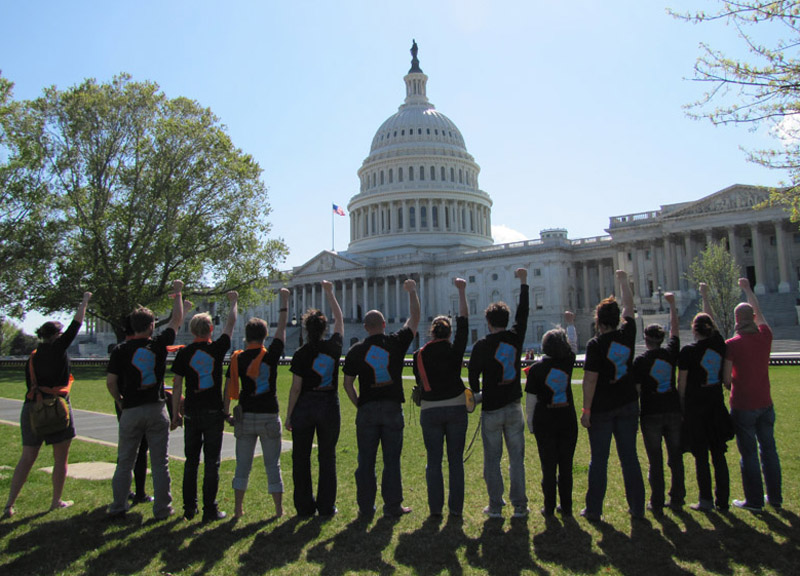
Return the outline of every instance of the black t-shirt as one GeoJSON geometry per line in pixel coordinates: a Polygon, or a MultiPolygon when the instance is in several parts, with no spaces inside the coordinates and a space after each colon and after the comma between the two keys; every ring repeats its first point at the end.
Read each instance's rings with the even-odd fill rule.
{"type": "Polygon", "coordinates": [[[666,347],[648,350],[635,358],[633,366],[635,380],[640,386],[641,416],[681,411],[680,401],[675,382],[675,369],[680,349],[680,339],[675,335],[669,339],[666,347]]]}
{"type": "MultiPolygon", "coordinates": [[[[284,341],[277,339],[273,339],[263,357],[259,370],[259,376],[254,380],[247,375],[248,368],[260,353],[262,347],[249,348],[241,352],[237,357],[240,385],[239,404],[244,412],[255,413],[278,413],[279,409],[276,394],[277,370],[279,361],[284,350],[284,341]]],[[[230,377],[230,366],[226,373],[226,377],[230,377]]]]}
{"type": "Polygon", "coordinates": [[[521,376],[521,356],[526,333],[529,308],[529,285],[521,285],[519,301],[515,317],[515,322],[511,329],[489,334],[475,344],[468,365],[469,383],[472,390],[477,393],[483,388],[483,410],[496,410],[522,397],[521,376]]]}
{"type": "MultiPolygon", "coordinates": [[[[80,329],[81,323],[72,321],[65,332],[63,333],[51,343],[40,342],[37,346],[36,353],[33,357],[33,364],[38,386],[45,387],[60,387],[68,385],[71,370],[69,357],[67,351],[80,329]]],[[[25,366],[26,386],[29,391],[32,385],[29,370],[30,364],[26,361],[25,366]]]]}
{"type": "Polygon", "coordinates": [[[414,333],[409,327],[403,327],[398,331],[389,335],[381,334],[370,336],[354,345],[347,353],[343,369],[345,375],[359,378],[359,396],[358,405],[362,406],[370,401],[389,400],[401,403],[405,402],[402,375],[405,354],[414,337],[414,333]]]}
{"type": "Polygon", "coordinates": [[[172,372],[184,378],[185,402],[186,410],[207,409],[214,410],[223,408],[222,389],[222,369],[225,356],[231,345],[230,337],[226,334],[222,334],[216,341],[196,341],[178,351],[172,366],[172,372]]]}
{"type": "Polygon", "coordinates": [[[121,343],[112,351],[106,372],[117,375],[119,388],[123,403],[123,409],[166,400],[164,389],[164,377],[166,369],[167,346],[174,344],[176,333],[172,328],[168,328],[154,338],[131,339],[121,343]]]}
{"type": "Polygon", "coordinates": [[[534,413],[534,432],[538,434],[542,432],[551,432],[554,425],[559,429],[563,425],[576,424],[577,420],[572,389],[572,373],[576,356],[570,351],[569,357],[557,360],[549,356],[545,356],[531,365],[527,375],[526,392],[536,395],[537,401],[534,413]]]}
{"type": "Polygon", "coordinates": [[[693,404],[699,406],[710,405],[723,396],[722,385],[722,377],[723,363],[726,351],[726,344],[719,332],[715,331],[711,336],[683,347],[678,358],[678,369],[687,371],[687,384],[685,392],[686,403],[687,407],[693,404]]]}
{"type": "Polygon", "coordinates": [[[468,317],[457,317],[455,335],[452,343],[448,340],[433,340],[414,353],[413,362],[413,368],[417,383],[422,387],[422,399],[428,401],[444,400],[456,397],[464,392],[464,386],[461,376],[463,361],[468,335],[468,317]],[[422,380],[419,368],[420,357],[421,355],[430,390],[426,390],[422,380]]]}
{"type": "Polygon", "coordinates": [[[633,357],[636,333],[636,326],[633,318],[627,317],[622,320],[621,328],[594,337],[587,343],[584,370],[597,373],[598,377],[591,408],[592,412],[607,412],[635,401],[638,397],[632,372],[633,357]]]}
{"type": "Polygon", "coordinates": [[[343,344],[342,335],[334,332],[329,339],[307,343],[294,354],[291,362],[290,371],[302,379],[301,395],[309,391],[337,393],[338,389],[339,369],[339,360],[341,356],[343,344]]]}

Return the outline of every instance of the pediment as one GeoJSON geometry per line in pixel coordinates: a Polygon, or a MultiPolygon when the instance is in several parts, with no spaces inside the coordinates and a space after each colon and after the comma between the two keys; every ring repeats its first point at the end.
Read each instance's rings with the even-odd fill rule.
{"type": "Polygon", "coordinates": [[[293,276],[311,275],[324,273],[328,274],[352,271],[360,271],[364,269],[364,265],[348,258],[341,256],[335,252],[324,250],[303,265],[294,268],[292,272],[293,276]]]}
{"type": "Polygon", "coordinates": [[[699,200],[695,202],[684,203],[674,210],[668,211],[666,206],[662,213],[664,219],[679,218],[685,218],[689,216],[715,214],[729,212],[736,212],[748,209],[752,209],[757,205],[769,199],[770,188],[742,185],[737,184],[724,189],[699,200]]]}

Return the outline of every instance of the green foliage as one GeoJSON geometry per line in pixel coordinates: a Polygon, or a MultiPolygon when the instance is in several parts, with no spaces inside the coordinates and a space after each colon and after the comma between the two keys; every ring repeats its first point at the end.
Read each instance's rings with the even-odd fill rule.
{"type": "Polygon", "coordinates": [[[29,335],[20,330],[12,337],[9,349],[9,354],[13,356],[27,356],[38,346],[38,339],[34,336],[29,335]]]}
{"type": "Polygon", "coordinates": [[[25,120],[18,138],[30,144],[45,159],[39,171],[41,181],[48,194],[40,219],[53,231],[52,252],[28,283],[27,301],[44,312],[71,310],[86,289],[94,293],[89,314],[110,322],[121,336],[119,318],[139,304],[158,309],[167,308],[172,279],[182,279],[187,286],[186,295],[214,296],[235,288],[241,292],[243,301],[266,284],[266,280],[288,251],[282,241],[269,238],[267,189],[260,179],[261,169],[254,159],[234,146],[219,119],[210,110],[187,98],[168,99],[153,82],[134,82],[128,75],[121,75],[102,85],[91,79],[64,91],[49,87],[39,99],[18,104],[18,115],[25,120]]]}
{"type": "Polygon", "coordinates": [[[733,309],[740,301],[740,290],[738,286],[738,280],[741,276],[739,267],[722,242],[711,242],[693,261],[690,265],[687,277],[690,283],[695,286],[704,281],[709,286],[709,298],[713,316],[719,330],[726,338],[732,335],[735,323],[733,309]]]}
{"type": "Polygon", "coordinates": [[[0,356],[10,355],[11,344],[16,335],[20,332],[20,328],[6,318],[0,317],[0,356]]]}
{"type": "Polygon", "coordinates": [[[747,56],[732,57],[707,44],[701,44],[701,51],[694,68],[694,79],[708,86],[702,99],[688,106],[692,117],[709,119],[713,124],[746,123],[755,126],[766,123],[774,137],[780,141],[775,148],[748,151],[748,159],[765,167],[788,171],[788,186],[774,190],[770,202],[775,205],[782,205],[789,209],[794,221],[800,220],[800,109],[800,60],[797,49],[800,38],[800,1],[731,1],[719,0],[716,11],[672,15],[694,23],[708,23],[719,21],[736,30],[747,56]]]}

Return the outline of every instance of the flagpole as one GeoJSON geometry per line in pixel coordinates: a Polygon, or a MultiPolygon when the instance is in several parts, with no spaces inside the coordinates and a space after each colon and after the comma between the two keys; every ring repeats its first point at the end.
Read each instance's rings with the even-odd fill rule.
{"type": "Polygon", "coordinates": [[[331,212],[332,232],[332,251],[335,252],[335,244],[334,240],[335,236],[335,215],[333,210],[333,208],[331,212]]]}

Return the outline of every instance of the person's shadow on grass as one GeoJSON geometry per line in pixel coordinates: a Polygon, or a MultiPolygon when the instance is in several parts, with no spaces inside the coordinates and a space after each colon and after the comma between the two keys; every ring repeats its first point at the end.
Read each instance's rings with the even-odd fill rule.
{"type": "Polygon", "coordinates": [[[573,573],[594,573],[604,561],[603,557],[592,550],[592,537],[590,533],[584,530],[576,519],[571,516],[565,517],[560,521],[556,516],[547,516],[545,520],[545,529],[533,536],[533,547],[536,557],[544,561],[556,564],[573,573]]]}
{"type": "Polygon", "coordinates": [[[545,575],[549,572],[536,563],[531,554],[531,538],[528,526],[529,518],[511,518],[509,531],[504,531],[504,519],[498,519],[490,518],[484,521],[482,532],[478,539],[468,541],[466,553],[467,560],[471,566],[484,570],[489,574],[505,576],[530,571],[545,575]]]}
{"type": "Polygon", "coordinates": [[[380,517],[370,531],[368,519],[356,518],[343,529],[330,538],[318,542],[306,552],[307,562],[321,565],[320,574],[328,576],[347,574],[358,571],[366,571],[386,576],[394,573],[396,569],[382,558],[383,551],[391,542],[395,526],[400,519],[387,517],[380,517]]]}
{"type": "Polygon", "coordinates": [[[303,518],[299,516],[294,516],[279,524],[271,530],[265,530],[258,533],[247,551],[242,553],[239,558],[241,572],[249,574],[254,573],[265,573],[293,563],[300,557],[304,548],[319,536],[321,529],[321,524],[319,518],[303,518]]]}
{"type": "Polygon", "coordinates": [[[458,576],[464,572],[457,554],[458,549],[466,545],[466,537],[463,531],[463,518],[459,516],[449,516],[446,524],[442,527],[443,518],[429,516],[417,530],[399,535],[394,557],[398,563],[414,568],[415,572],[420,574],[445,572],[453,576],[458,576]]]}

